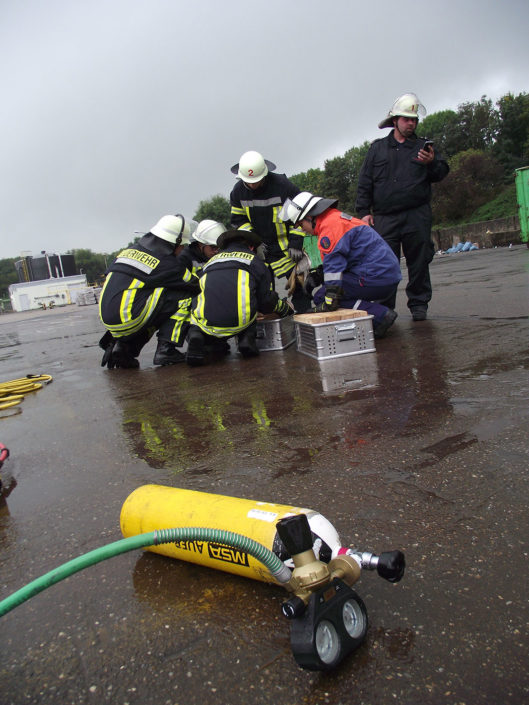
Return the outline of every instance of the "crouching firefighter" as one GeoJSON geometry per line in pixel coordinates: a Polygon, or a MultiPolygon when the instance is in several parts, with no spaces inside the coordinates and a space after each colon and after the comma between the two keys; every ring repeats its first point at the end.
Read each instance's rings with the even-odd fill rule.
{"type": "Polygon", "coordinates": [[[198,278],[192,274],[178,257],[184,245],[190,242],[191,235],[196,225],[194,221],[186,222],[183,215],[165,215],[143,236],[132,247],[122,250],[109,268],[100,298],[99,307],[100,318],[107,331],[98,343],[105,351],[101,364],[110,368],[139,368],[139,353],[157,330],[158,343],[153,361],[154,365],[169,365],[184,361],[186,357],[176,348],[182,345],[187,331],[191,298],[199,292],[198,278]]]}
{"type": "Polygon", "coordinates": [[[257,313],[276,313],[283,318],[294,312],[285,300],[280,299],[272,284],[272,276],[268,267],[256,254],[256,249],[262,242],[260,237],[254,232],[242,230],[229,230],[220,235],[217,241],[219,252],[204,265],[200,279],[200,292],[192,308],[188,338],[187,363],[192,366],[205,365],[207,348],[220,341],[226,343],[231,336],[237,336],[239,354],[246,358],[258,355],[259,351],[256,343],[257,313]]]}
{"type": "Polygon", "coordinates": [[[306,233],[317,236],[322,263],[321,280],[316,281],[318,272],[311,273],[305,283],[306,292],[319,284],[323,284],[313,297],[316,306],[315,311],[332,311],[339,307],[350,308],[359,308],[374,316],[373,323],[375,338],[383,338],[397,317],[397,313],[379,302],[394,294],[402,277],[399,261],[389,246],[375,230],[362,221],[336,209],[337,200],[319,197],[307,192],[303,192],[285,202],[279,217],[303,229],[306,233]]]}
{"type": "Polygon", "coordinates": [[[217,254],[218,250],[217,241],[220,235],[226,231],[226,227],[221,223],[210,219],[206,219],[199,222],[197,227],[191,237],[191,243],[183,248],[179,256],[179,261],[183,262],[188,270],[198,277],[200,276],[203,266],[213,255],[217,254]]]}

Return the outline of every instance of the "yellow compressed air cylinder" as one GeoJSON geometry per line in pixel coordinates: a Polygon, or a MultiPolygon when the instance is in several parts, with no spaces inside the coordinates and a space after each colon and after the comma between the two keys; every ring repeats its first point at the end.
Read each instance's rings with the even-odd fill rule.
{"type": "MultiPolygon", "coordinates": [[[[250,538],[276,553],[283,560],[288,558],[276,532],[276,524],[282,518],[303,513],[307,515],[315,540],[315,547],[321,555],[321,547],[325,546],[329,554],[327,560],[331,557],[330,553],[339,549],[339,538],[333,526],[320,514],[312,510],[292,506],[232,497],[158,485],[145,485],[132,492],[124,502],[120,517],[121,532],[125,538],[161,529],[195,527],[209,528],[234,532],[250,538]]],[[[151,547],[147,550],[171,557],[266,582],[276,582],[264,566],[244,551],[214,542],[185,540],[151,547]]]]}

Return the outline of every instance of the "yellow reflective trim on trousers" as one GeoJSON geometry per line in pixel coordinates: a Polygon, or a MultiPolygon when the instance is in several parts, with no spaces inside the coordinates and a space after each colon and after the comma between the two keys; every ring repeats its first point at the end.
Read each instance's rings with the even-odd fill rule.
{"type": "Polygon", "coordinates": [[[182,329],[184,325],[190,318],[190,310],[192,299],[188,298],[189,299],[184,299],[179,302],[179,308],[170,318],[176,322],[171,332],[171,342],[176,343],[183,343],[180,339],[182,335],[182,329]]]}
{"type": "Polygon", "coordinates": [[[207,324],[204,319],[199,319],[196,315],[196,308],[195,311],[191,313],[190,321],[192,325],[195,325],[201,329],[204,333],[215,336],[220,338],[229,337],[236,335],[249,326],[257,317],[257,313],[252,317],[248,324],[242,327],[216,327],[207,324]]]}

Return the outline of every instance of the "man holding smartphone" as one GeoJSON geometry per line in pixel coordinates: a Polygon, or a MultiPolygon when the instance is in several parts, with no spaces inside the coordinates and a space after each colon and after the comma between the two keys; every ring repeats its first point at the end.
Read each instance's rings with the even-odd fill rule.
{"type": "MultiPolygon", "coordinates": [[[[425,116],[426,110],[414,93],[407,93],[397,98],[385,119],[378,124],[379,129],[393,128],[386,137],[374,141],[370,147],[360,171],[356,207],[359,217],[381,235],[400,260],[401,250],[405,258],[408,271],[408,283],[406,287],[409,308],[414,321],[424,321],[427,317],[428,305],[432,295],[432,290],[429,272],[429,263],[433,260],[434,247],[431,237],[431,183],[439,182],[448,174],[449,168],[445,160],[435,152],[433,142],[418,137],[415,132],[420,114],[425,116]]],[[[391,309],[395,308],[396,294],[382,302],[391,309]]]]}

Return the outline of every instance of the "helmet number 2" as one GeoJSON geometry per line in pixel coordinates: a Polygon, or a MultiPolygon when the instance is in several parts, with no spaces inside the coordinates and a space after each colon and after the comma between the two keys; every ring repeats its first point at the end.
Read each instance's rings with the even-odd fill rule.
{"type": "Polygon", "coordinates": [[[254,172],[254,170],[252,169],[248,169],[248,174],[251,178],[253,176],[254,172]]]}

